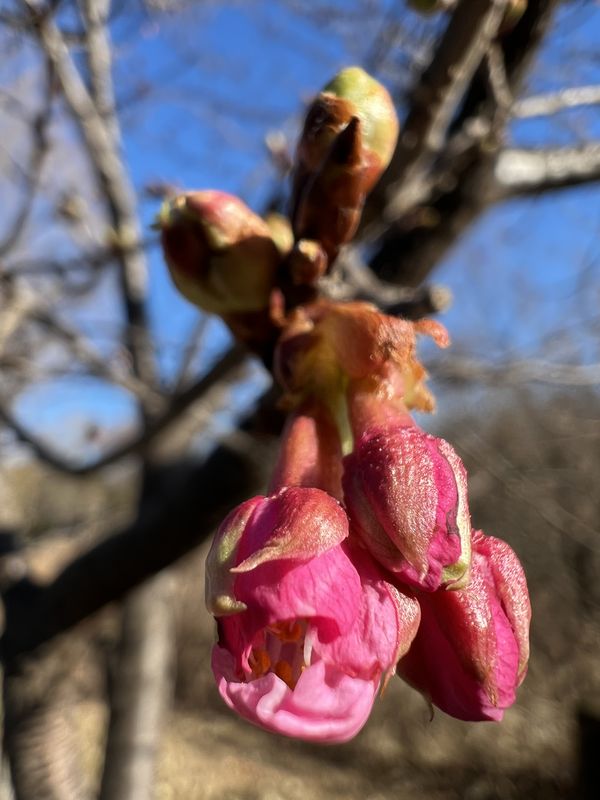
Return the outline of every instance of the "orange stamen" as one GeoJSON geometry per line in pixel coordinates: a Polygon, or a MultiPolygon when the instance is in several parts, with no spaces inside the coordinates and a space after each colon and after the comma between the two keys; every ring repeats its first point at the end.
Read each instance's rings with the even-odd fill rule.
{"type": "Polygon", "coordinates": [[[291,665],[285,661],[281,660],[276,663],[274,670],[275,674],[282,680],[292,689],[294,688],[293,674],[291,665]]]}
{"type": "Polygon", "coordinates": [[[271,664],[271,660],[267,651],[263,649],[254,648],[249,656],[248,661],[250,667],[255,676],[260,677],[264,675],[269,671],[271,664]]]}
{"type": "Polygon", "coordinates": [[[278,622],[269,627],[269,631],[273,633],[279,640],[285,643],[290,643],[299,641],[303,634],[303,627],[301,623],[297,621],[290,620],[283,622],[278,622]]]}

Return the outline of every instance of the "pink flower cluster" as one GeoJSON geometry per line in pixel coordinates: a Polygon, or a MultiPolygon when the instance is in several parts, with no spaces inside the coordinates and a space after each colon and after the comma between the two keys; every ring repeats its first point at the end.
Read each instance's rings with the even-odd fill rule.
{"type": "Polygon", "coordinates": [[[327,321],[325,350],[321,329],[301,330],[302,358],[298,357],[297,340],[286,358],[287,373],[309,388],[288,420],[269,495],[248,500],[230,514],[217,533],[207,560],[206,604],[217,619],[219,637],[211,660],[221,696],[240,716],[271,731],[312,741],[343,742],[354,736],[366,722],[378,690],[395,673],[424,694],[431,704],[462,720],[500,720],[513,701],[527,669],[530,608],[524,573],[516,555],[505,542],[472,530],[467,499],[467,475],[459,457],[448,443],[422,431],[407,411],[408,392],[417,393],[420,373],[408,357],[390,358],[389,337],[368,361],[372,371],[343,368],[344,352],[336,352],[336,324],[327,321]],[[332,364],[339,364],[344,380],[332,375],[332,364]],[[385,353],[378,365],[377,352],[385,353]]]}

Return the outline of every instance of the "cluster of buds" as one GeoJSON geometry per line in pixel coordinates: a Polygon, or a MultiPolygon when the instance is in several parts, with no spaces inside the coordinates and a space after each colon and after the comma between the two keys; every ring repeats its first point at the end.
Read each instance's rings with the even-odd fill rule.
{"type": "Polygon", "coordinates": [[[398,135],[398,122],[391,97],[385,88],[357,66],[342,70],[323,90],[311,105],[297,150],[290,218],[272,214],[264,221],[235,196],[213,190],[191,191],[166,200],[157,218],[165,258],[175,285],[190,302],[223,318],[237,338],[268,359],[281,326],[281,288],[287,307],[315,298],[318,281],[330,269],[342,245],[351,239],[358,227],[366,196],[390,162],[398,135]]]}
{"type": "Polygon", "coordinates": [[[366,303],[338,303],[308,295],[303,302],[291,302],[286,288],[313,287],[357,228],[364,199],[391,158],[398,128],[388,92],[359,68],[349,68],[333,79],[310,107],[297,152],[291,224],[279,216],[264,222],[238,200],[218,192],[191,192],[167,202],[159,218],[166,259],[177,287],[200,307],[220,314],[238,337],[252,346],[272,335],[272,370],[281,387],[288,418],[268,494],[248,500],[230,513],[216,533],[206,564],[206,605],[217,621],[218,637],[211,662],[221,697],[242,717],[273,732],[314,741],[341,742],[352,738],[366,722],[379,689],[396,673],[442,710],[462,720],[499,720],[512,702],[527,669],[530,608],[524,572],[508,544],[473,530],[469,513],[466,469],[450,444],[423,431],[411,416],[412,410],[431,411],[435,403],[425,384],[426,372],[416,357],[416,335],[427,335],[444,348],[449,338],[442,324],[429,320],[414,322],[388,316],[366,303]]]}
{"type": "Polygon", "coordinates": [[[207,604],[218,621],[219,641],[214,650],[213,667],[222,696],[229,705],[250,721],[276,732],[318,741],[343,741],[354,735],[368,717],[378,687],[396,673],[442,710],[462,720],[501,720],[527,670],[530,607],[524,574],[516,555],[506,543],[472,530],[467,497],[467,476],[462,462],[450,444],[419,429],[411,415],[411,409],[431,409],[433,400],[423,384],[425,373],[414,352],[417,332],[429,334],[442,346],[448,343],[444,328],[435,322],[412,323],[383,315],[370,305],[318,303],[297,311],[281,339],[276,352],[276,371],[291,409],[269,495],[248,501],[230,515],[217,533],[207,563],[207,604]]]}

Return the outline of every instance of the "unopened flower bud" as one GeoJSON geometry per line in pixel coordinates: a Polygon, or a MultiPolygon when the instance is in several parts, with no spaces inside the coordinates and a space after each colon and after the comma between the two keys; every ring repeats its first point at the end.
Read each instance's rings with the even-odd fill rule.
{"type": "Polygon", "coordinates": [[[331,149],[319,169],[307,183],[298,203],[293,220],[294,232],[297,238],[305,238],[318,241],[332,262],[341,245],[349,241],[357,230],[365,198],[365,179],[366,163],[363,157],[362,137],[360,120],[354,117],[334,141],[331,149]]]}
{"type": "Polygon", "coordinates": [[[328,154],[336,139],[356,114],[356,110],[350,102],[332,93],[322,91],[315,99],[307,111],[303,130],[298,144],[295,158],[298,172],[304,175],[313,174],[317,171],[328,154]]]}
{"type": "Polygon", "coordinates": [[[358,227],[365,198],[389,163],[396,144],[398,133],[398,121],[391,97],[385,88],[359,67],[350,67],[339,72],[316,98],[309,110],[297,150],[294,179],[292,220],[296,237],[318,239],[332,261],[341,245],[350,240],[358,227]]]}
{"type": "Polygon", "coordinates": [[[467,498],[466,472],[459,457],[448,443],[419,429],[406,413],[398,416],[398,423],[389,422],[369,429],[356,441],[354,451],[345,458],[343,480],[345,503],[356,534],[375,558],[401,580],[415,587],[433,591],[441,587],[456,588],[467,584],[470,559],[470,539],[471,529],[467,498]]]}
{"type": "Polygon", "coordinates": [[[398,674],[426,696],[428,700],[445,712],[459,719],[472,721],[501,719],[505,710],[514,702],[516,690],[525,677],[529,651],[528,636],[531,611],[525,575],[516,555],[505,542],[473,532],[473,558],[470,583],[459,591],[424,593],[419,595],[421,610],[421,625],[409,652],[398,664],[398,674]]]}
{"type": "Polygon", "coordinates": [[[233,313],[258,311],[267,307],[277,268],[281,258],[267,224],[238,198],[220,191],[207,190],[186,193],[165,202],[157,220],[166,261],[176,286],[186,298],[205,310],[223,315],[233,313]]]}
{"type": "Polygon", "coordinates": [[[353,114],[360,120],[363,140],[363,150],[367,175],[364,187],[365,192],[369,192],[389,163],[395,149],[399,128],[398,121],[393,102],[386,88],[360,67],[353,66],[340,71],[329,84],[324,87],[323,93],[328,93],[345,100],[351,105],[353,114]]]}

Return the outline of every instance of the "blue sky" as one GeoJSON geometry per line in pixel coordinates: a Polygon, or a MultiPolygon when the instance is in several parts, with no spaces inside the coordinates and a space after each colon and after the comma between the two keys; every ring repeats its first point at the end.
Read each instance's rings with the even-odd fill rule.
{"type": "MultiPolygon", "coordinates": [[[[305,102],[342,66],[365,62],[382,21],[374,17],[363,19],[358,28],[352,16],[357,3],[336,1],[328,5],[347,10],[348,20],[337,33],[320,19],[308,19],[291,11],[286,3],[261,1],[250,3],[203,3],[183,14],[150,18],[140,10],[116,18],[112,31],[115,44],[115,80],[122,114],[125,154],[137,189],[159,179],[186,188],[218,188],[237,193],[259,211],[277,181],[263,144],[267,132],[280,127],[293,141],[305,102]]],[[[456,351],[484,358],[533,355],[559,360],[600,360],[594,338],[587,335],[586,320],[595,321],[598,306],[600,187],[594,186],[508,203],[487,212],[445,260],[433,278],[453,290],[455,304],[443,318],[456,343],[456,351]],[[588,289],[579,291],[584,278],[588,289]]],[[[79,379],[46,385],[25,395],[18,409],[23,418],[50,436],[78,448],[78,420],[94,419],[102,426],[125,425],[133,410],[125,392],[79,379]]],[[[570,4],[562,11],[557,29],[542,51],[528,83],[526,94],[600,81],[600,62],[595,51],[600,40],[600,5],[590,2],[570,4]]],[[[163,376],[168,381],[177,367],[185,337],[198,318],[198,312],[175,293],[157,249],[150,252],[150,308],[163,376]]],[[[549,120],[534,120],[514,125],[509,134],[514,143],[531,146],[572,144],[586,137],[600,137],[600,109],[587,109],[549,120]]],[[[108,281],[92,303],[80,305],[76,318],[100,340],[116,319],[111,285],[108,281]]],[[[227,338],[218,320],[213,321],[197,367],[201,369],[217,355],[227,338]]],[[[144,226],[150,226],[159,202],[145,198],[140,205],[144,226]]],[[[237,398],[246,403],[250,388],[237,398]]]]}

